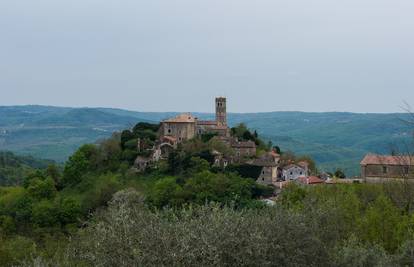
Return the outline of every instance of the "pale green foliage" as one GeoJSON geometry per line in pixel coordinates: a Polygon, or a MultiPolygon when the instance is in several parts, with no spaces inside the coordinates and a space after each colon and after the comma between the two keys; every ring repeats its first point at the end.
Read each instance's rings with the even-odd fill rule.
{"type": "Polygon", "coordinates": [[[110,204],[108,212],[98,219],[98,223],[83,231],[79,238],[73,241],[71,253],[74,263],[98,266],[275,266],[329,266],[327,249],[317,236],[317,229],[308,228],[303,222],[307,219],[299,215],[289,214],[280,209],[270,208],[240,212],[230,208],[222,208],[215,206],[208,206],[196,208],[189,208],[178,211],[166,210],[158,212],[150,212],[144,205],[140,196],[130,191],[118,194],[110,204]]]}

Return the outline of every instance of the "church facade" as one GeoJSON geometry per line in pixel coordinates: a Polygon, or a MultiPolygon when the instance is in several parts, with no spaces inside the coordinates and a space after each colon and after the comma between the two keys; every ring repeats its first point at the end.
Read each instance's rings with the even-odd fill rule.
{"type": "Polygon", "coordinates": [[[162,136],[167,136],[175,139],[177,143],[192,139],[198,135],[209,133],[213,133],[219,136],[229,137],[230,131],[227,122],[227,102],[226,98],[222,97],[217,97],[215,101],[216,119],[215,121],[204,121],[200,120],[189,113],[184,113],[179,115],[174,118],[169,119],[162,121],[161,126],[162,136]]]}

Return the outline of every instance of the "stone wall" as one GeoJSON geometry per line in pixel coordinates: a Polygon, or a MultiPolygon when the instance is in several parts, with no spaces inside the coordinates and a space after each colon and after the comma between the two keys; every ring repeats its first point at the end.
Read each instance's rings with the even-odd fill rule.
{"type": "Polygon", "coordinates": [[[364,166],[361,166],[361,178],[373,178],[369,180],[378,181],[385,179],[389,179],[410,178],[414,178],[414,170],[413,166],[391,165],[368,165],[364,166]]]}
{"type": "Polygon", "coordinates": [[[163,135],[168,136],[172,136],[176,138],[178,142],[180,142],[194,138],[196,135],[196,123],[194,122],[183,123],[171,122],[163,122],[162,126],[164,131],[163,135]]]}

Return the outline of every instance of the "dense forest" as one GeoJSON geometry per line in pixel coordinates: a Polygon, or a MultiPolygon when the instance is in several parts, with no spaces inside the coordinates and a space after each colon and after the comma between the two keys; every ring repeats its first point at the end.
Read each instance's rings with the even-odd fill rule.
{"type": "MultiPolygon", "coordinates": [[[[290,185],[279,195],[275,204],[271,206],[260,200],[273,195],[273,188],[256,184],[243,166],[237,165],[222,169],[213,166],[212,149],[224,154],[233,152],[212,136],[205,136],[183,143],[164,161],[159,162],[144,172],[139,172],[134,166],[135,157],[147,153],[136,148],[138,138],[149,147],[156,141],[159,124],[139,123],[130,130],[126,130],[96,144],[83,145],[72,155],[62,168],[53,164],[27,173],[19,183],[0,187],[0,266],[7,266],[253,266],[413,266],[414,259],[414,185],[402,183],[380,185],[358,184],[344,184],[310,187],[290,185]]],[[[259,155],[271,147],[242,125],[231,130],[234,135],[257,142],[259,155]]]]}
{"type": "Polygon", "coordinates": [[[34,158],[30,156],[18,156],[10,152],[0,152],[0,186],[18,185],[22,183],[25,177],[37,169],[45,169],[53,162],[49,160],[39,160],[34,158]]]}

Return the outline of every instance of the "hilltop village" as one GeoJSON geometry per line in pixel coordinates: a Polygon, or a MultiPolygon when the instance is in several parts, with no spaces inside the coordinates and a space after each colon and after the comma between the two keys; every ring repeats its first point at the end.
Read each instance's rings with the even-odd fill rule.
{"type": "Polygon", "coordinates": [[[228,125],[227,114],[227,98],[218,96],[215,100],[215,120],[209,121],[201,120],[189,113],[180,114],[175,117],[166,119],[161,122],[154,142],[150,146],[143,139],[138,139],[137,149],[139,153],[134,162],[136,171],[141,172],[156,166],[158,162],[168,159],[171,153],[177,150],[180,145],[194,139],[211,139],[223,145],[231,153],[224,153],[215,148],[209,152],[213,158],[213,167],[224,169],[231,165],[247,166],[253,171],[249,172],[250,178],[254,178],[258,184],[274,186],[280,188],[291,182],[307,185],[361,182],[375,183],[394,180],[400,180],[412,172],[414,164],[411,157],[384,156],[369,154],[361,161],[361,177],[356,179],[335,180],[327,173],[317,174],[309,169],[310,161],[289,159],[281,160],[280,150],[275,147],[268,147],[264,150],[258,150],[257,133],[253,134],[255,138],[239,138],[228,125]]]}
{"type": "MultiPolygon", "coordinates": [[[[208,137],[220,143],[230,151],[230,153],[226,153],[216,150],[209,151],[214,158],[214,167],[224,169],[230,165],[236,164],[239,165],[250,166],[254,171],[250,173],[259,184],[266,185],[272,185],[280,187],[283,182],[296,181],[306,184],[314,184],[325,182],[317,176],[310,176],[309,162],[303,160],[296,162],[292,161],[284,162],[281,161],[281,156],[275,147],[269,147],[264,151],[258,150],[258,144],[254,141],[244,137],[242,141],[232,133],[232,129],[229,128],[227,120],[227,99],[223,97],[217,97],[215,100],[215,121],[209,121],[201,120],[189,113],[184,113],[172,118],[167,119],[162,121],[158,133],[158,138],[152,147],[146,149],[140,138],[138,141],[138,149],[141,151],[147,149],[146,156],[140,155],[136,158],[134,165],[137,171],[144,171],[148,168],[155,166],[159,161],[168,159],[169,155],[174,151],[182,144],[193,139],[208,137]]],[[[254,133],[255,137],[257,138],[257,133],[254,133]]]]}

